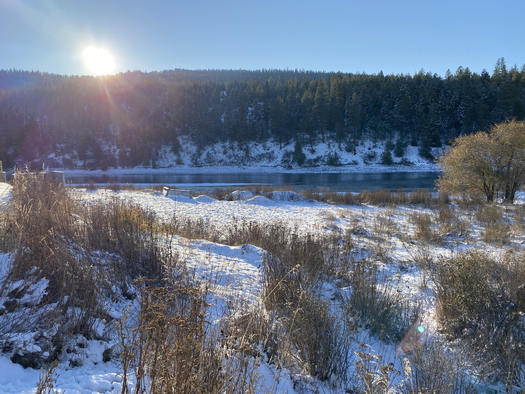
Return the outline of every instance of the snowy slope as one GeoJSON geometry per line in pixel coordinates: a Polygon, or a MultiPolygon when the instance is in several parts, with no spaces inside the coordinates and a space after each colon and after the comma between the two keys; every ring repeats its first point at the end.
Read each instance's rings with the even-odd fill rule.
{"type": "MultiPolygon", "coordinates": [[[[252,171],[330,172],[381,172],[404,171],[437,171],[438,167],[432,162],[419,156],[418,147],[408,145],[402,157],[395,157],[392,152],[393,165],[383,165],[380,160],[386,145],[385,141],[372,142],[367,140],[363,141],[352,150],[347,151],[345,144],[338,143],[332,140],[328,140],[311,145],[304,146],[302,150],[305,158],[304,163],[300,166],[292,160],[295,147],[294,140],[285,145],[272,140],[261,142],[249,142],[242,144],[235,142],[219,142],[200,149],[188,138],[181,136],[178,151],[174,151],[171,146],[164,146],[159,149],[156,160],[132,169],[125,168],[126,172],[148,169],[162,170],[162,169],[204,172],[208,171],[235,172],[241,170],[252,171]]],[[[85,162],[67,154],[68,161],[74,163],[78,171],[83,168],[85,162]]],[[[47,158],[59,165],[63,164],[63,157],[52,152],[47,158]]],[[[432,148],[432,154],[437,158],[441,153],[443,148],[432,148]]]]}
{"type": "MultiPolygon", "coordinates": [[[[319,171],[335,171],[343,169],[347,171],[385,171],[395,169],[427,171],[437,170],[437,166],[433,163],[420,157],[418,153],[418,147],[408,146],[403,156],[399,158],[393,156],[394,165],[386,166],[381,164],[381,156],[385,148],[385,142],[362,141],[353,151],[347,151],[344,145],[332,141],[320,142],[312,146],[302,147],[306,162],[300,167],[290,159],[296,145],[294,140],[284,146],[272,140],[263,143],[255,142],[244,144],[222,142],[207,146],[200,150],[188,139],[181,139],[179,152],[175,153],[168,147],[163,147],[159,152],[159,158],[156,162],[157,166],[162,168],[221,167],[275,168],[291,170],[312,169],[319,171]],[[337,157],[337,166],[330,165],[330,157],[337,157]]],[[[434,148],[433,153],[437,157],[442,150],[434,148]]]]}

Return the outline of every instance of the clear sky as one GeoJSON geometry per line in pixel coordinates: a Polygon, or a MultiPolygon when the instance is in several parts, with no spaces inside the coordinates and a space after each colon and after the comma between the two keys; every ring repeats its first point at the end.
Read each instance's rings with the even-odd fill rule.
{"type": "Polygon", "coordinates": [[[454,71],[460,65],[478,72],[485,68],[491,72],[498,57],[505,57],[508,66],[525,64],[525,0],[454,0],[388,0],[338,0],[296,0],[162,0],[0,0],[0,69],[37,70],[65,74],[88,74],[82,53],[88,45],[106,49],[114,57],[117,71],[137,70],[150,71],[176,68],[199,69],[205,68],[250,69],[272,68],[354,72],[414,73],[422,69],[443,75],[448,68],[454,71]]]}

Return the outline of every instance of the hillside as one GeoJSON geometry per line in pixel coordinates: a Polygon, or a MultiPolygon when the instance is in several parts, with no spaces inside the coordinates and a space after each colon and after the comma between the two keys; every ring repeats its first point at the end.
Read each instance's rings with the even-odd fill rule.
{"type": "Polygon", "coordinates": [[[385,149],[390,152],[394,162],[401,162],[408,148],[416,147],[419,158],[432,162],[432,149],[440,147],[457,136],[489,128],[492,124],[508,119],[523,119],[525,112],[525,70],[509,69],[501,58],[492,73],[474,73],[462,67],[444,77],[422,72],[412,75],[354,74],[269,70],[256,71],[236,70],[175,70],[149,73],[129,72],[107,77],[63,76],[20,71],[0,71],[0,157],[6,167],[30,165],[41,167],[43,161],[50,167],[63,166],[67,168],[96,168],[168,165],[207,165],[207,160],[221,166],[221,157],[207,159],[207,152],[220,145],[234,156],[243,150],[249,165],[260,165],[261,160],[253,157],[256,144],[270,144],[278,165],[296,167],[340,164],[332,155],[346,152],[357,157],[348,157],[349,161],[363,162],[363,146],[378,144],[383,148],[364,161],[377,164],[385,149]],[[172,152],[175,162],[166,163],[166,151],[172,152]],[[330,149],[317,160],[319,150],[330,149]],[[188,163],[188,145],[193,151],[188,163]],[[326,160],[331,152],[332,160],[326,160]]]}

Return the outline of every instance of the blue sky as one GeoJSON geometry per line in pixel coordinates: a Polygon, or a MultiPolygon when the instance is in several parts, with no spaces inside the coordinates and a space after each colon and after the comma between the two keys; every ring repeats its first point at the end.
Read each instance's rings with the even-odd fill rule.
{"type": "Polygon", "coordinates": [[[498,57],[505,57],[508,66],[525,64],[525,0],[476,1],[392,0],[341,1],[242,0],[182,1],[88,0],[0,0],[0,69],[12,68],[70,74],[85,74],[86,70],[81,54],[84,48],[91,45],[107,48],[115,57],[118,71],[137,70],[151,71],[178,68],[198,69],[207,68],[250,69],[271,68],[355,72],[415,73],[421,69],[443,75],[448,68],[454,71],[460,64],[478,72],[485,68],[491,72],[498,57]]]}

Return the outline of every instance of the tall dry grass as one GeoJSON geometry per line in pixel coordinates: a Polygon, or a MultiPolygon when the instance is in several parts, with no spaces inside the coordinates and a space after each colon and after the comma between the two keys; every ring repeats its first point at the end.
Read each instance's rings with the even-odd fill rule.
{"type": "Polygon", "coordinates": [[[469,252],[463,254],[459,254],[449,259],[443,259],[435,264],[433,278],[436,288],[438,300],[438,316],[445,332],[451,338],[460,338],[468,342],[472,351],[484,361],[478,365],[490,366],[494,376],[505,382],[508,387],[523,382],[524,377],[522,367],[525,360],[525,323],[523,316],[525,309],[525,259],[523,255],[509,256],[503,259],[496,259],[480,252],[469,252]]]}

